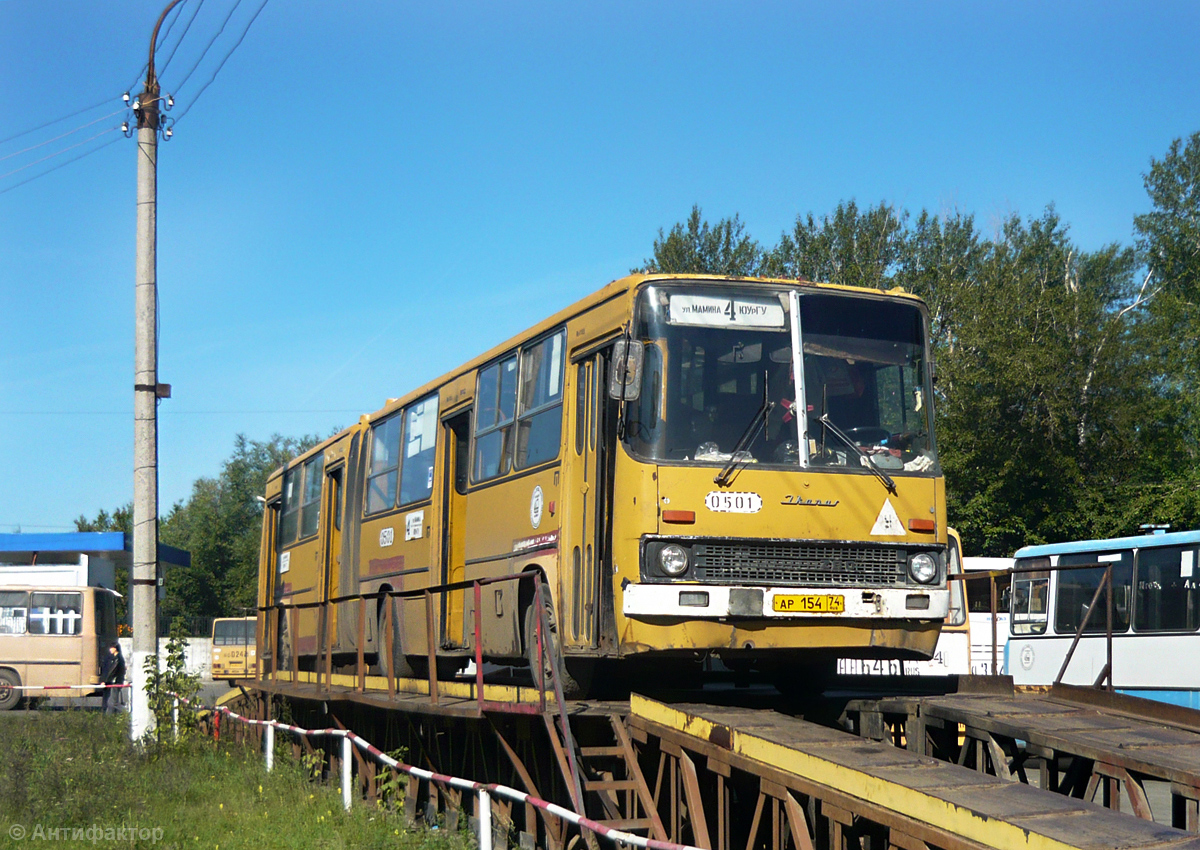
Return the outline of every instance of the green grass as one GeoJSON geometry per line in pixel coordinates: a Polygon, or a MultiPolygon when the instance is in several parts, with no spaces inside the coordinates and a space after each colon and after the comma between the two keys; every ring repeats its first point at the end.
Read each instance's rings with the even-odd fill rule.
{"type": "Polygon", "coordinates": [[[46,711],[0,717],[0,846],[29,847],[58,843],[49,839],[35,840],[35,829],[130,828],[161,830],[147,839],[64,841],[65,846],[114,847],[156,847],[170,850],[297,847],[337,850],[387,847],[408,850],[467,850],[474,842],[467,835],[407,828],[401,813],[356,800],[349,813],[342,809],[340,789],[310,780],[303,766],[287,756],[277,757],[273,773],[266,773],[257,750],[225,742],[219,748],[199,736],[176,746],[141,752],[128,742],[128,715],[107,716],[94,712],[46,711]]]}

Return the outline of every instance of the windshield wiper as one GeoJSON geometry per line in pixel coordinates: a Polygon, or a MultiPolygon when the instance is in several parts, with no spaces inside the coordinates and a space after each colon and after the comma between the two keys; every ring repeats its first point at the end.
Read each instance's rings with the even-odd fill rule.
{"type": "Polygon", "coordinates": [[[764,371],[764,390],[762,403],[736,444],[730,458],[714,479],[714,483],[720,486],[728,486],[731,482],[732,476],[738,464],[746,459],[742,454],[747,446],[752,443],[765,424],[769,415],[775,404],[770,400],[767,381],[767,373],[764,371]]]}
{"type": "Polygon", "coordinates": [[[818,421],[847,445],[854,449],[857,454],[864,460],[867,467],[884,485],[893,495],[897,495],[896,485],[891,477],[874,465],[869,456],[854,440],[835,424],[831,421],[826,413],[821,416],[818,421]]]}

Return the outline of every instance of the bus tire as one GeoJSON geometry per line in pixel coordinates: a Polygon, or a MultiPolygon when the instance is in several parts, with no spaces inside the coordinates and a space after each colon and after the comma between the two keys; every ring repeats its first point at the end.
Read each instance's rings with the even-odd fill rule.
{"type": "MultiPolygon", "coordinates": [[[[416,674],[407,657],[403,654],[400,636],[400,624],[394,607],[392,621],[391,650],[390,656],[386,650],[386,646],[383,635],[386,628],[386,617],[385,610],[381,607],[378,615],[376,636],[379,644],[377,654],[378,662],[381,674],[386,677],[390,674],[397,678],[414,678],[416,674]]],[[[389,600],[387,604],[395,604],[394,600],[389,600]]]]}
{"type": "Polygon", "coordinates": [[[542,658],[538,658],[537,627],[537,599],[532,600],[526,607],[524,617],[524,643],[526,661],[530,669],[534,687],[539,685],[538,666],[542,665],[541,679],[550,690],[553,682],[551,664],[551,659],[557,656],[561,661],[561,671],[560,682],[565,699],[581,699],[586,697],[590,690],[595,664],[594,659],[566,659],[562,656],[553,604],[543,588],[542,597],[548,633],[543,634],[545,653],[542,658]]]}
{"type": "Polygon", "coordinates": [[[18,675],[13,671],[6,669],[0,669],[0,711],[15,709],[21,701],[22,693],[19,689],[21,683],[18,675]]]}

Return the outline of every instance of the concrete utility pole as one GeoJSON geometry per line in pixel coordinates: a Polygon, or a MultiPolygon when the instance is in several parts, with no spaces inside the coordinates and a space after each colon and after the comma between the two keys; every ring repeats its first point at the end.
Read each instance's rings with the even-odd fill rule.
{"type": "Polygon", "coordinates": [[[155,54],[158,32],[168,12],[182,0],[172,0],[161,13],[152,33],[146,79],[134,107],[137,117],[137,199],[135,341],[135,418],[132,585],[133,650],[130,667],[132,686],[131,739],[136,741],[153,728],[154,720],[150,708],[144,666],[147,658],[157,658],[158,475],[157,401],[160,396],[169,397],[169,389],[160,390],[157,371],[157,295],[156,262],[157,144],[160,125],[160,90],[155,71],[155,54]]]}

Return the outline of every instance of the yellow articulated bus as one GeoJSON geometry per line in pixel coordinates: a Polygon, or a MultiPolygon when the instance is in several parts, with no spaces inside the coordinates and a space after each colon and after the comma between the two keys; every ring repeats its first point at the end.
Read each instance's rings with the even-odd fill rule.
{"type": "Polygon", "coordinates": [[[690,669],[712,653],[732,669],[756,669],[785,688],[807,687],[816,675],[833,674],[838,657],[929,658],[949,606],[944,485],[936,455],[927,309],[915,296],[807,282],[676,275],[634,275],[608,286],[435,381],[397,399],[278,470],[267,485],[259,591],[259,658],[264,670],[347,669],[360,654],[382,674],[427,675],[429,658],[452,671],[476,651],[475,598],[479,598],[482,652],[490,661],[538,663],[534,582],[496,578],[536,573],[544,585],[550,648],[562,657],[568,694],[585,694],[591,686],[690,669]]]}

